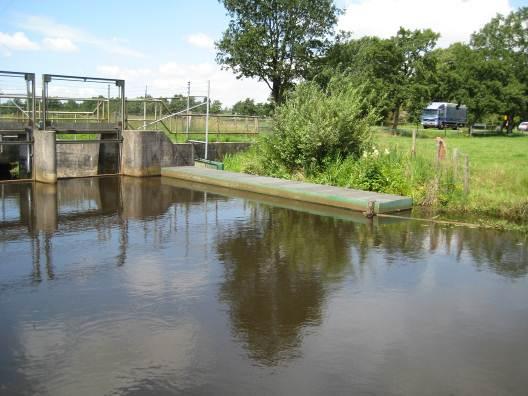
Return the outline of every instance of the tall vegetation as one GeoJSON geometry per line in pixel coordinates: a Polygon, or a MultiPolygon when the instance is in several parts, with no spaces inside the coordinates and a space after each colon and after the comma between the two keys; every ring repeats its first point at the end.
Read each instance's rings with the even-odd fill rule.
{"type": "Polygon", "coordinates": [[[273,134],[265,138],[263,151],[268,168],[273,169],[283,168],[290,172],[299,171],[308,172],[321,168],[325,162],[338,157],[358,157],[362,152],[370,147],[371,140],[370,127],[376,120],[377,115],[375,109],[370,108],[361,87],[356,87],[351,80],[340,77],[336,77],[331,80],[325,89],[321,89],[317,84],[310,82],[300,84],[287,96],[287,101],[276,109],[273,134]]]}

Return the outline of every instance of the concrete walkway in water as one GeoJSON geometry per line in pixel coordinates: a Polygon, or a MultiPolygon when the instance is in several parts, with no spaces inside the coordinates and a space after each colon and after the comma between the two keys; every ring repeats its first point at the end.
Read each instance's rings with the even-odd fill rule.
{"type": "Polygon", "coordinates": [[[408,197],[371,192],[302,182],[269,177],[260,176],[195,167],[169,167],[161,169],[161,175],[166,177],[218,186],[296,200],[301,201],[349,209],[357,211],[367,211],[369,201],[374,201],[374,213],[386,213],[410,209],[412,205],[412,199],[408,197]]]}

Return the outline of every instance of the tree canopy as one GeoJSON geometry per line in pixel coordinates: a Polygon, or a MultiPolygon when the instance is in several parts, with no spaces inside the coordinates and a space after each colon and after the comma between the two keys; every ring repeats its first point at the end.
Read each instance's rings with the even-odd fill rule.
{"type": "Polygon", "coordinates": [[[340,11],[331,0],[222,0],[230,18],[230,22],[221,39],[216,44],[218,50],[217,62],[229,69],[233,70],[238,77],[255,77],[265,82],[271,90],[274,103],[282,103],[286,89],[291,87],[295,80],[306,75],[313,62],[328,46],[340,11]]]}
{"type": "Polygon", "coordinates": [[[429,29],[412,31],[400,27],[396,35],[388,39],[382,39],[375,37],[365,37],[355,40],[346,38],[339,40],[328,52],[326,56],[318,64],[319,68],[314,77],[324,85],[329,78],[337,72],[345,73],[359,84],[365,85],[372,91],[377,92],[377,105],[384,116],[391,110],[393,114],[393,128],[397,127],[400,109],[404,105],[415,114],[428,102],[430,95],[428,80],[435,68],[434,59],[431,54],[439,35],[429,29]]]}

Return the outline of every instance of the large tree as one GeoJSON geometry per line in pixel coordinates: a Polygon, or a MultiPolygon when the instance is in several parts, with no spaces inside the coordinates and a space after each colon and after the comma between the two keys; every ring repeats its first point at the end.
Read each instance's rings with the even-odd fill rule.
{"type": "Polygon", "coordinates": [[[480,52],[486,61],[495,63],[502,70],[506,77],[501,99],[503,104],[501,108],[501,112],[508,115],[510,130],[513,126],[513,119],[514,115],[528,116],[528,7],[522,7],[506,16],[498,15],[472,36],[471,47],[480,52]]]}
{"type": "Polygon", "coordinates": [[[517,80],[511,67],[501,60],[489,58],[481,51],[461,43],[454,43],[449,48],[436,50],[435,55],[437,62],[437,72],[432,80],[433,94],[432,99],[438,101],[449,101],[468,105],[470,123],[477,121],[485,121],[487,116],[499,114],[509,114],[509,109],[517,103],[522,100],[523,94],[522,87],[517,80]]]}
{"type": "Polygon", "coordinates": [[[286,91],[295,80],[305,75],[311,64],[329,44],[329,38],[333,31],[340,11],[331,0],[220,0],[224,5],[230,18],[229,25],[222,37],[216,44],[218,50],[217,62],[234,71],[238,77],[256,77],[266,83],[271,90],[274,102],[278,104],[282,102],[286,91]]]}
{"type": "Polygon", "coordinates": [[[421,30],[408,30],[401,27],[396,35],[388,39],[383,39],[375,37],[364,37],[357,40],[351,40],[347,37],[340,39],[327,53],[326,57],[319,62],[318,75],[314,77],[324,84],[326,80],[338,71],[345,73],[372,92],[376,92],[378,99],[377,106],[384,116],[389,112],[393,112],[393,129],[397,128],[400,110],[403,106],[415,117],[429,100],[431,94],[428,83],[435,69],[434,59],[431,54],[439,35],[429,29],[421,30]]]}

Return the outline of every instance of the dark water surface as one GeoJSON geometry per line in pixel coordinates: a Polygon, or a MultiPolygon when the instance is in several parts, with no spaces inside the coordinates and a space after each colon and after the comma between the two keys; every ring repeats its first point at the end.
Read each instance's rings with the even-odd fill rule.
{"type": "Polygon", "coordinates": [[[22,184],[1,186],[0,231],[0,394],[14,395],[264,394],[495,395],[527,395],[528,387],[528,241],[521,235],[463,228],[447,228],[416,222],[366,223],[362,217],[343,219],[342,213],[327,216],[274,206],[245,199],[178,187],[164,179],[100,178],[62,181],[57,186],[22,184]]]}

